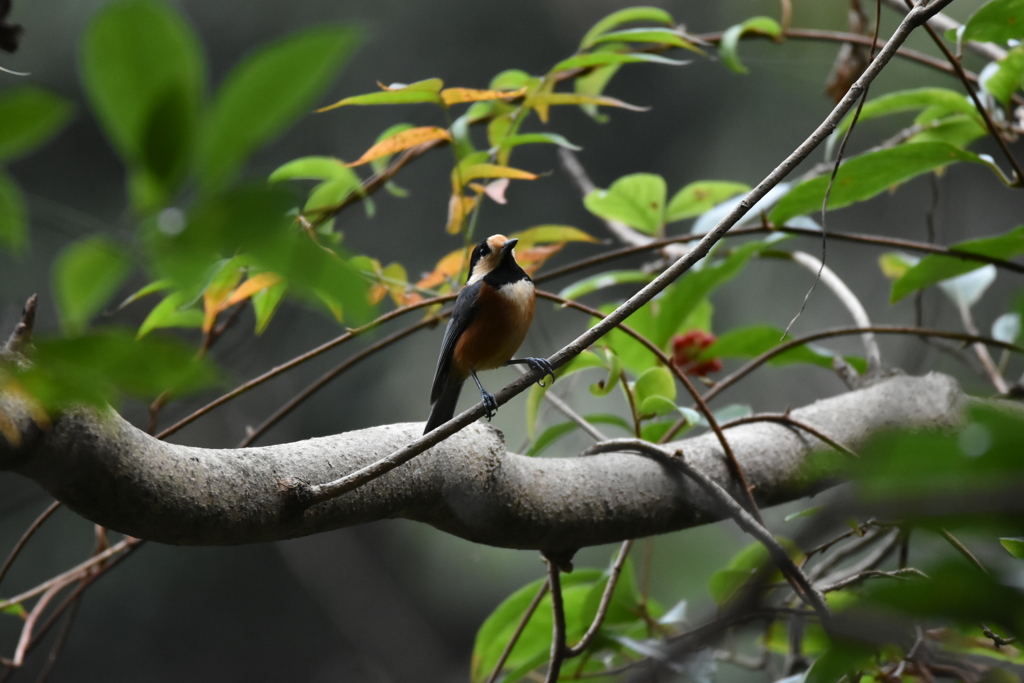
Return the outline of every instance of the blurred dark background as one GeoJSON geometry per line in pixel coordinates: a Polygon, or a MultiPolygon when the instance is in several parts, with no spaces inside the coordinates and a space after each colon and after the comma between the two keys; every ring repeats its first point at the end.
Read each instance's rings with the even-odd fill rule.
{"type": "MultiPolygon", "coordinates": [[[[52,681],[464,681],[476,628],[502,598],[543,573],[537,554],[478,546],[399,519],[282,543],[232,548],[180,548],[148,544],[88,592],[52,681]]],[[[572,107],[555,108],[549,127],[585,149],[578,155],[598,187],[639,170],[663,174],[671,192],[699,178],[756,183],[802,140],[833,106],[822,91],[837,45],[792,41],[780,46],[755,39],[740,47],[749,75],[735,75],[716,61],[697,58],[688,66],[629,65],[613,79],[607,94],[653,108],[645,114],[610,109],[611,122],[599,126],[572,107]]],[[[619,1],[525,0],[514,3],[388,0],[354,3],[317,1],[173,2],[202,38],[213,86],[256,45],[320,22],[352,23],[362,29],[364,42],[322,102],[376,89],[375,82],[406,82],[437,76],[449,84],[483,88],[498,71],[515,67],[538,75],[574,51],[583,33],[602,16],[627,4],[619,1]]],[[[40,331],[57,329],[49,282],[54,255],[79,236],[105,231],[130,241],[134,226],[125,201],[123,169],[89,110],[78,77],[79,37],[102,0],[16,1],[10,18],[27,27],[21,50],[0,63],[79,103],[75,119],[53,142],[8,169],[28,196],[32,222],[31,251],[21,258],[0,252],[0,335],[11,329],[28,294],[41,294],[40,331]]],[[[1024,202],[981,168],[956,166],[938,178],[920,177],[887,196],[829,215],[829,228],[925,240],[927,212],[934,207],[937,240],[942,243],[1006,231],[1020,222],[1024,202]]],[[[388,422],[423,420],[440,329],[412,338],[348,371],[258,443],[285,442],[388,422]]],[[[338,218],[347,248],[423,273],[459,242],[444,233],[451,159],[443,150],[415,162],[396,179],[412,193],[404,200],[380,193],[372,220],[355,207],[338,218]]],[[[245,173],[260,179],[286,160],[314,153],[354,159],[391,123],[443,124],[435,110],[415,108],[348,108],[308,118],[253,158],[245,173]]],[[[550,174],[535,182],[512,184],[508,206],[485,205],[477,234],[507,233],[544,223],[572,224],[603,238],[610,235],[587,211],[549,145],[517,150],[513,165],[550,174]]],[[[655,538],[651,592],[666,608],[685,597],[694,616],[709,609],[706,577],[747,541],[727,524],[655,538]]],[[[788,262],[755,260],[741,276],[714,295],[715,331],[761,323],[785,327],[799,308],[813,276],[788,262]]],[[[247,379],[340,333],[338,324],[315,312],[287,302],[262,337],[253,337],[249,312],[216,348],[215,356],[237,381],[247,379]]],[[[285,400],[353,351],[347,346],[231,403],[172,438],[193,445],[232,446],[285,400]]],[[[32,543],[0,590],[10,595],[81,560],[92,548],[91,524],[62,509],[32,543]]],[[[843,391],[840,381],[823,369],[761,369],[720,401],[779,410],[843,391]]],[[[831,242],[827,262],[858,294],[876,323],[913,323],[912,298],[891,307],[876,248],[831,242]]],[[[694,32],[717,31],[757,14],[778,15],[775,1],[657,2],[694,32]]],[[[50,500],[32,482],[0,473],[0,552],[4,553],[50,500]]],[[[913,339],[882,339],[884,362],[914,372],[936,369],[957,374],[969,390],[987,391],[974,371],[913,339]]],[[[583,328],[579,315],[542,306],[523,352],[547,356],[583,328]]],[[[928,84],[959,88],[955,80],[917,65],[896,61],[872,87],[872,94],[928,84]]],[[[794,0],[794,26],[846,30],[847,1],[794,0]]],[[[827,289],[818,287],[793,331],[797,334],[850,322],[827,289]]],[[[1007,308],[1019,286],[1003,273],[974,313],[983,332],[1007,308]]],[[[863,124],[850,142],[854,151],[874,145],[908,123],[903,117],[863,124]]],[[[514,451],[524,444],[522,399],[505,406],[495,421],[514,451]]],[[[955,310],[934,290],[923,296],[927,325],[960,330],[955,310]]],[[[16,620],[0,619],[0,653],[9,656],[16,642],[16,620]]],[[[560,388],[584,407],[609,410],[571,380],[560,388]]],[[[161,417],[162,427],[189,412],[209,396],[170,405],[161,417]]],[[[581,551],[576,566],[606,565],[612,547],[581,551]]],[[[152,304],[141,301],[110,320],[137,325],[152,304]]],[[[595,252],[601,247],[568,246],[559,257],[560,264],[595,252]]],[[[145,407],[130,403],[120,408],[135,424],[145,423],[145,407]]],[[[963,21],[980,2],[960,0],[949,12],[963,21]]],[[[586,443],[568,438],[551,454],[570,455],[586,443]]],[[[859,353],[857,339],[830,342],[830,348],[859,353]]],[[[502,370],[486,378],[493,391],[513,376],[502,370]]],[[[895,26],[895,14],[883,9],[883,37],[895,26]]],[[[999,157],[994,145],[982,140],[972,148],[999,157]]],[[[798,247],[818,255],[820,243],[804,239],[798,247]]],[[[23,80],[0,72],[1,88],[23,80]]],[[[122,295],[145,283],[138,273],[122,295]]],[[[926,36],[910,43],[931,52],[926,36]]],[[[39,652],[28,669],[35,671],[46,656],[39,652]]],[[[983,63],[969,56],[966,64],[977,71],[983,63]]]]}

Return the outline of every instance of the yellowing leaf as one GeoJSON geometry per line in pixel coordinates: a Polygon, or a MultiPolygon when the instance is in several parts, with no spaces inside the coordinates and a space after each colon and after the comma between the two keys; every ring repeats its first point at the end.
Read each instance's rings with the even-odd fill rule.
{"type": "Polygon", "coordinates": [[[465,88],[448,88],[441,91],[440,95],[445,105],[450,106],[454,104],[481,101],[504,99],[512,99],[525,95],[527,88],[523,87],[515,91],[485,90],[465,88]]]}
{"type": "Polygon", "coordinates": [[[528,249],[537,244],[580,242],[599,243],[600,240],[577,228],[566,225],[549,224],[537,226],[509,235],[510,238],[516,238],[520,241],[517,246],[521,249],[528,249]]]}
{"type": "Polygon", "coordinates": [[[449,278],[454,278],[459,275],[467,263],[469,254],[466,249],[460,248],[449,253],[440,259],[437,263],[433,271],[416,283],[417,288],[432,289],[442,284],[449,278]]]}
{"type": "Polygon", "coordinates": [[[399,152],[429,141],[442,139],[451,140],[450,134],[443,128],[432,126],[425,126],[402,131],[372,146],[357,160],[345,165],[351,167],[364,164],[379,158],[399,152]]]}
{"type": "Polygon", "coordinates": [[[245,282],[235,289],[225,301],[222,307],[227,308],[235,304],[245,300],[257,293],[275,285],[283,280],[277,273],[265,272],[250,276],[245,282]]]}
{"type": "Polygon", "coordinates": [[[225,302],[238,283],[242,276],[242,271],[236,267],[233,271],[217,277],[207,288],[203,293],[204,317],[202,328],[204,333],[209,333],[213,328],[218,314],[227,308],[225,302]]]}
{"type": "Polygon", "coordinates": [[[475,178],[506,178],[532,180],[537,178],[537,175],[523,170],[509,167],[483,163],[470,165],[458,173],[463,184],[475,178]]]}
{"type": "Polygon", "coordinates": [[[466,197],[459,194],[453,194],[450,199],[447,225],[446,229],[449,234],[457,234],[461,229],[466,216],[472,211],[476,204],[477,199],[474,197],[466,197]]]}
{"type": "Polygon", "coordinates": [[[589,105],[611,106],[623,108],[633,111],[648,111],[650,107],[643,107],[630,104],[609,96],[597,96],[574,93],[554,92],[538,92],[529,99],[527,104],[535,109],[542,122],[546,123],[548,119],[548,107],[555,105],[589,105]]]}
{"type": "Polygon", "coordinates": [[[541,246],[536,246],[525,249],[516,251],[516,259],[519,264],[531,277],[548,259],[559,251],[565,246],[565,242],[541,246]]]}

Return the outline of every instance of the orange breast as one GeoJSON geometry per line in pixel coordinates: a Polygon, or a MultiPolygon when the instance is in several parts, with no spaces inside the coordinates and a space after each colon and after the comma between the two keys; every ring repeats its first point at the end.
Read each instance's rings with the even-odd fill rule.
{"type": "Polygon", "coordinates": [[[461,374],[466,375],[472,370],[486,370],[500,367],[511,359],[522,343],[532,321],[535,303],[532,283],[525,281],[507,286],[498,291],[486,285],[481,290],[478,300],[476,317],[456,343],[453,356],[454,364],[461,374]]]}

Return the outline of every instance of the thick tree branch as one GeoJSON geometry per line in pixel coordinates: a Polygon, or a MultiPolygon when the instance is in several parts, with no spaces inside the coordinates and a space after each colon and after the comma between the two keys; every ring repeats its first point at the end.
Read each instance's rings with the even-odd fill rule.
{"type": "MultiPolygon", "coordinates": [[[[216,545],[249,543],[296,537],[385,518],[405,518],[423,522],[468,540],[502,547],[570,552],[581,547],[668,532],[714,521],[722,514],[699,488],[673,467],[629,454],[607,454],[584,458],[530,458],[507,452],[499,431],[477,423],[432,448],[428,453],[341,497],[298,510],[280,490],[281,480],[326,481],[369,464],[413,439],[422,431],[422,423],[387,425],[333,436],[262,448],[205,449],[160,442],[112,412],[73,411],[55,420],[45,432],[32,422],[30,409],[15,397],[0,394],[0,408],[19,428],[19,446],[0,436],[0,470],[15,471],[36,481],[55,497],[87,519],[132,536],[173,544],[216,545]]],[[[957,423],[965,399],[954,379],[935,373],[922,377],[895,376],[863,389],[814,403],[790,414],[856,450],[878,429],[942,427],[957,423]]],[[[729,439],[762,505],[778,504],[810,493],[801,468],[810,453],[823,445],[813,437],[781,425],[760,422],[730,429],[729,439]]],[[[673,443],[690,462],[735,496],[740,495],[713,433],[673,443]]]]}

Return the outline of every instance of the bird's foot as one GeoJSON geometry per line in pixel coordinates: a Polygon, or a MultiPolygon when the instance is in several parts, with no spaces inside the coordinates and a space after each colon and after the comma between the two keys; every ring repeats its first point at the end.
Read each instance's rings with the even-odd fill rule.
{"type": "Polygon", "coordinates": [[[493,395],[485,391],[484,390],[481,394],[482,401],[485,407],[485,415],[489,422],[497,412],[498,408],[498,403],[493,395]]]}
{"type": "Polygon", "coordinates": [[[541,387],[547,386],[543,380],[550,375],[552,384],[555,379],[554,368],[548,360],[543,358],[528,357],[523,359],[523,362],[529,366],[533,370],[538,370],[542,372],[541,378],[536,382],[541,387]]]}

